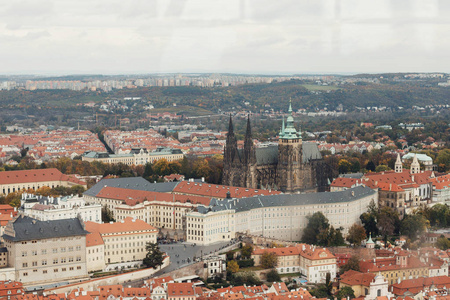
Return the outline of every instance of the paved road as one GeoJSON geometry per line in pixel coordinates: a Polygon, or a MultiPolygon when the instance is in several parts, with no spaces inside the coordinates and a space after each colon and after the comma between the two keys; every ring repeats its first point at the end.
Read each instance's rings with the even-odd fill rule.
{"type": "MultiPolygon", "coordinates": [[[[220,252],[220,248],[222,248],[231,245],[229,242],[217,243],[212,245],[206,246],[192,246],[192,243],[185,243],[167,244],[159,244],[160,250],[167,253],[170,257],[171,262],[169,266],[149,277],[157,277],[162,276],[167,273],[186,266],[193,263],[193,258],[198,257],[205,256],[212,253],[216,251],[220,252]],[[189,257],[190,262],[186,261],[189,257]]],[[[139,287],[143,286],[143,279],[123,283],[124,286],[139,287]]]]}
{"type": "Polygon", "coordinates": [[[210,254],[216,251],[221,251],[219,249],[232,244],[228,242],[217,243],[212,245],[206,246],[192,246],[192,244],[184,242],[185,243],[167,244],[159,244],[161,251],[166,252],[170,256],[171,264],[163,270],[155,274],[155,276],[159,276],[163,274],[186,266],[193,263],[193,259],[210,254]],[[190,262],[187,261],[189,257],[190,262]]]}

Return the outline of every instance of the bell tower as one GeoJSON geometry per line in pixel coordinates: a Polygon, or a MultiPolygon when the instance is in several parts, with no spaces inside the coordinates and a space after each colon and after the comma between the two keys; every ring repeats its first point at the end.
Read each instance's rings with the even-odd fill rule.
{"type": "Polygon", "coordinates": [[[301,175],[302,163],[302,141],[301,132],[297,132],[294,126],[294,120],[292,114],[292,105],[290,99],[289,108],[289,115],[286,120],[286,126],[283,119],[282,127],[279,134],[278,147],[277,181],[277,185],[280,190],[284,192],[290,193],[298,191],[302,189],[301,175]]]}

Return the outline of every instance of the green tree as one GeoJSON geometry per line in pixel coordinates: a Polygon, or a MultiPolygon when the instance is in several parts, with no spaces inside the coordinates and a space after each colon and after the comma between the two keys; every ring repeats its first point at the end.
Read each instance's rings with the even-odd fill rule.
{"type": "Polygon", "coordinates": [[[335,246],[344,246],[345,242],[341,232],[339,229],[336,229],[332,226],[328,227],[328,228],[321,230],[317,236],[317,245],[322,246],[332,247],[335,246]]]}
{"type": "Polygon", "coordinates": [[[416,215],[408,215],[402,220],[401,225],[401,233],[407,236],[413,241],[417,239],[418,235],[425,231],[427,225],[427,221],[423,216],[419,214],[414,214],[416,215]]]}
{"type": "Polygon", "coordinates": [[[363,226],[359,225],[355,223],[350,228],[347,237],[346,236],[347,241],[357,246],[360,246],[362,241],[366,238],[366,232],[363,226]]]}
{"type": "Polygon", "coordinates": [[[400,222],[398,214],[398,212],[393,209],[389,207],[383,207],[378,214],[377,225],[379,232],[384,236],[385,244],[387,241],[388,236],[392,235],[398,229],[400,222]]]}
{"type": "Polygon", "coordinates": [[[354,290],[350,287],[346,286],[344,287],[343,287],[337,292],[336,297],[338,299],[354,299],[355,297],[354,290]]]}
{"type": "Polygon", "coordinates": [[[435,245],[436,247],[442,250],[446,250],[450,248],[450,240],[442,235],[438,238],[435,245]]]}
{"type": "Polygon", "coordinates": [[[371,172],[375,171],[376,166],[375,165],[373,161],[369,161],[366,166],[366,169],[369,171],[373,171],[371,172]]]}
{"type": "Polygon", "coordinates": [[[268,282],[280,282],[281,280],[281,278],[279,274],[276,269],[272,269],[267,273],[266,277],[268,282]]]}
{"type": "Polygon", "coordinates": [[[261,265],[264,269],[268,269],[273,268],[277,266],[277,257],[276,253],[267,251],[264,251],[262,255],[261,256],[261,265]]]}
{"type": "Polygon", "coordinates": [[[241,254],[244,259],[248,259],[250,258],[253,251],[253,246],[249,244],[248,244],[244,246],[243,246],[241,250],[241,254]]]}
{"type": "Polygon", "coordinates": [[[360,219],[364,227],[366,232],[370,233],[375,236],[378,235],[377,219],[378,217],[378,210],[374,201],[372,200],[369,205],[368,208],[367,212],[363,213],[360,217],[360,219]]]}
{"type": "Polygon", "coordinates": [[[360,258],[357,256],[353,256],[348,260],[349,261],[338,269],[340,269],[340,273],[342,274],[349,270],[360,271],[360,258]]]}
{"type": "Polygon", "coordinates": [[[147,243],[146,248],[147,253],[145,258],[144,258],[143,262],[147,267],[156,268],[162,265],[164,260],[164,252],[160,251],[159,247],[157,243],[147,243]]]}
{"type": "Polygon", "coordinates": [[[317,298],[322,298],[329,299],[328,290],[325,284],[320,284],[316,286],[317,287],[309,291],[311,295],[317,298]]]}
{"type": "Polygon", "coordinates": [[[102,221],[104,223],[115,222],[115,219],[111,210],[105,205],[106,206],[103,206],[101,211],[102,221]]]}
{"type": "Polygon", "coordinates": [[[320,232],[324,230],[328,230],[329,226],[329,222],[327,218],[323,215],[323,213],[319,211],[310,216],[307,217],[308,221],[308,223],[303,232],[302,238],[302,242],[308,244],[317,244],[318,240],[318,236],[320,232]]]}
{"type": "Polygon", "coordinates": [[[381,172],[390,170],[390,168],[386,165],[379,165],[375,168],[375,172],[381,172]]]}
{"type": "Polygon", "coordinates": [[[227,267],[227,271],[233,274],[238,272],[239,270],[239,266],[237,262],[233,260],[229,261],[228,260],[227,267]]]}

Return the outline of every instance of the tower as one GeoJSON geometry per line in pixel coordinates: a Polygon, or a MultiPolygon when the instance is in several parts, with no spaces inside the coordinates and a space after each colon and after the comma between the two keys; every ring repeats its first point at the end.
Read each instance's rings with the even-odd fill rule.
{"type": "Polygon", "coordinates": [[[236,137],[235,137],[231,115],[230,114],[229,127],[227,135],[226,144],[224,151],[224,164],[223,181],[229,185],[238,186],[242,186],[243,183],[239,175],[242,172],[236,172],[236,170],[242,170],[242,163],[239,154],[238,150],[236,137]]]}
{"type": "Polygon", "coordinates": [[[411,165],[410,171],[412,175],[413,174],[420,173],[420,165],[417,158],[416,154],[415,154],[412,162],[411,165]]]}
{"type": "Polygon", "coordinates": [[[396,162],[395,163],[395,173],[401,173],[403,171],[402,166],[402,162],[400,156],[400,154],[398,153],[396,162]]]}
{"type": "Polygon", "coordinates": [[[247,125],[246,132],[244,140],[243,161],[243,165],[245,169],[245,186],[252,188],[257,188],[256,175],[256,154],[252,136],[250,121],[250,114],[247,120],[247,125]]]}
{"type": "Polygon", "coordinates": [[[290,99],[289,108],[289,115],[286,120],[286,127],[283,120],[282,127],[279,135],[278,148],[278,152],[277,181],[278,188],[284,192],[293,192],[301,190],[303,183],[300,177],[302,166],[302,140],[301,133],[297,132],[294,126],[294,120],[292,114],[292,105],[290,99]]]}

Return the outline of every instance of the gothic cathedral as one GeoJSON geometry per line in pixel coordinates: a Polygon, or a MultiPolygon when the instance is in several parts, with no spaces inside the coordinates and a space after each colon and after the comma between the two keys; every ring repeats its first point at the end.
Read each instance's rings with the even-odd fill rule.
{"type": "Polygon", "coordinates": [[[227,185],[261,189],[275,189],[286,193],[326,191],[330,182],[332,181],[333,173],[331,169],[323,160],[316,143],[302,141],[301,132],[295,129],[291,103],[289,103],[289,114],[285,125],[284,117],[279,135],[278,144],[259,148],[255,148],[252,137],[250,119],[248,117],[243,149],[238,149],[237,142],[233,129],[232,119],[230,115],[229,127],[224,154],[223,184],[227,185]]]}

